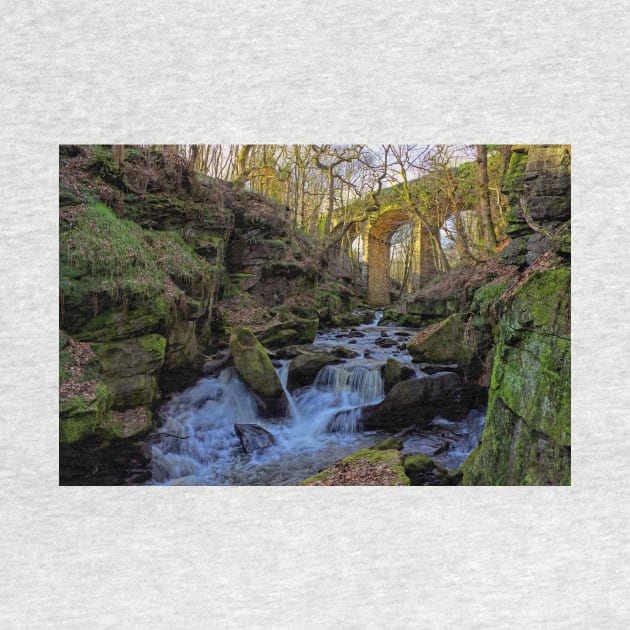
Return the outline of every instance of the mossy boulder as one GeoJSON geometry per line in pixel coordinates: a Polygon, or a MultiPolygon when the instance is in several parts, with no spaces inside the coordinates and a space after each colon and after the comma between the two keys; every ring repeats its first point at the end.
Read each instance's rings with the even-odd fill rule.
{"type": "Polygon", "coordinates": [[[327,485],[350,486],[361,485],[382,486],[386,485],[401,486],[409,486],[410,482],[403,465],[403,458],[399,451],[394,449],[382,450],[370,448],[361,450],[346,457],[317,474],[303,481],[298,485],[327,485]]]}
{"type": "Polygon", "coordinates": [[[373,450],[390,450],[394,449],[399,451],[403,449],[403,444],[401,440],[395,437],[389,437],[369,448],[373,450]]]}
{"type": "Polygon", "coordinates": [[[407,473],[425,473],[430,472],[435,468],[435,464],[429,456],[421,453],[409,455],[404,458],[404,468],[407,473]]]}
{"type": "Polygon", "coordinates": [[[413,337],[407,344],[407,349],[415,361],[435,362],[440,363],[453,361],[464,367],[469,364],[473,355],[472,351],[465,340],[465,326],[460,314],[454,314],[446,319],[425,329],[413,337]]]}
{"type": "Polygon", "coordinates": [[[113,402],[113,395],[109,388],[103,383],[98,383],[92,388],[69,399],[60,401],[60,423],[59,428],[61,444],[70,444],[86,438],[92,435],[99,424],[103,423],[108,415],[111,415],[111,409],[113,402]]]}
{"type": "Polygon", "coordinates": [[[154,334],[108,343],[101,343],[93,345],[101,365],[102,379],[114,393],[114,408],[121,409],[151,404],[159,395],[156,375],[164,363],[166,340],[163,336],[154,334]]]}
{"type": "Polygon", "coordinates": [[[287,402],[281,383],[274,367],[265,349],[249,328],[235,327],[231,333],[229,343],[235,367],[241,378],[262,401],[265,412],[269,415],[285,415],[287,402]]]}
{"type": "Polygon", "coordinates": [[[496,349],[490,389],[486,424],[480,445],[462,466],[465,485],[523,485],[570,484],[571,408],[570,400],[571,364],[570,339],[570,271],[564,268],[533,273],[515,293],[505,315],[500,320],[496,333],[496,349]]]}

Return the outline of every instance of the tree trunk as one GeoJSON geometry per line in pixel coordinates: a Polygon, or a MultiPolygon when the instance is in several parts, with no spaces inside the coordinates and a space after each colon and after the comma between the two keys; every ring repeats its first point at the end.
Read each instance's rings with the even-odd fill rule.
{"type": "Polygon", "coordinates": [[[476,145],[477,150],[478,178],[480,189],[481,204],[480,205],[480,211],[486,247],[489,252],[493,252],[496,248],[497,244],[491,212],[490,199],[490,195],[488,187],[487,145],[476,145]]]}
{"type": "Polygon", "coordinates": [[[328,206],[325,227],[324,234],[325,239],[330,235],[331,229],[332,219],[334,208],[334,178],[333,167],[332,165],[327,169],[328,185],[328,206]]]}
{"type": "Polygon", "coordinates": [[[121,168],[124,161],[124,150],[125,144],[121,145],[112,145],[112,156],[114,165],[117,170],[121,168]]]}

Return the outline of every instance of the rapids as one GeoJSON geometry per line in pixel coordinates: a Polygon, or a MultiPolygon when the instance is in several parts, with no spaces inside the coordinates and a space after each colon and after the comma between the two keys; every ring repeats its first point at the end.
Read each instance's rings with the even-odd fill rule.
{"type": "MultiPolygon", "coordinates": [[[[256,402],[231,366],[217,376],[202,378],[192,387],[172,397],[159,411],[163,423],[159,430],[162,436],[152,447],[152,484],[187,485],[294,485],[348,454],[375,444],[385,438],[387,433],[359,431],[358,423],[363,406],[380,402],[385,397],[381,367],[390,356],[414,368],[418,377],[424,376],[411,362],[411,356],[397,347],[383,347],[378,344],[389,338],[402,343],[416,331],[407,329],[376,326],[381,313],[377,313],[373,323],[349,330],[331,330],[318,335],[313,345],[327,347],[342,346],[359,354],[341,364],[323,367],[312,385],[289,392],[286,386],[290,361],[278,362],[277,370],[289,402],[287,416],[283,418],[265,419],[258,417],[256,402]],[[234,429],[235,424],[258,424],[273,435],[275,443],[262,451],[246,454],[234,429]]],[[[446,437],[451,444],[446,453],[435,457],[436,464],[447,467],[457,467],[475,446],[483,426],[483,412],[471,412],[465,422],[457,423],[435,418],[435,431],[446,437]]],[[[435,450],[435,434],[406,439],[404,452],[425,452],[432,454],[435,450]]]]}

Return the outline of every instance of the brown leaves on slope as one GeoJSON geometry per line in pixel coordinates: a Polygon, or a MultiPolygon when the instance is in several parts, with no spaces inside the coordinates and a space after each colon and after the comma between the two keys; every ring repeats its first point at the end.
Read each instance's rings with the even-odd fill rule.
{"type": "Polygon", "coordinates": [[[98,381],[93,379],[85,380],[85,372],[87,367],[96,357],[96,356],[89,343],[75,341],[70,337],[66,348],[72,360],[64,366],[64,371],[68,374],[68,378],[60,386],[60,401],[66,401],[81,394],[87,399],[95,397],[95,391],[98,381]]]}
{"type": "Polygon", "coordinates": [[[421,290],[418,295],[419,297],[440,299],[445,299],[456,293],[473,291],[483,285],[491,281],[506,282],[517,275],[517,267],[510,265],[500,264],[495,256],[482,264],[460,266],[439,277],[421,290]]]}
{"type": "Polygon", "coordinates": [[[340,461],[326,469],[330,474],[324,479],[320,479],[307,484],[315,486],[394,486],[401,485],[401,477],[385,463],[381,462],[373,462],[362,458],[357,461],[347,462],[340,461]]]}

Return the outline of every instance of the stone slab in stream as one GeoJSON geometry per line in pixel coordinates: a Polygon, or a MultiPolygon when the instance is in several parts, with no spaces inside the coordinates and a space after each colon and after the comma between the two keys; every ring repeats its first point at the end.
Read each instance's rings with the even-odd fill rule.
{"type": "Polygon", "coordinates": [[[271,433],[258,424],[234,424],[235,430],[241,441],[243,447],[246,453],[251,453],[264,450],[275,443],[275,438],[271,433]]]}

